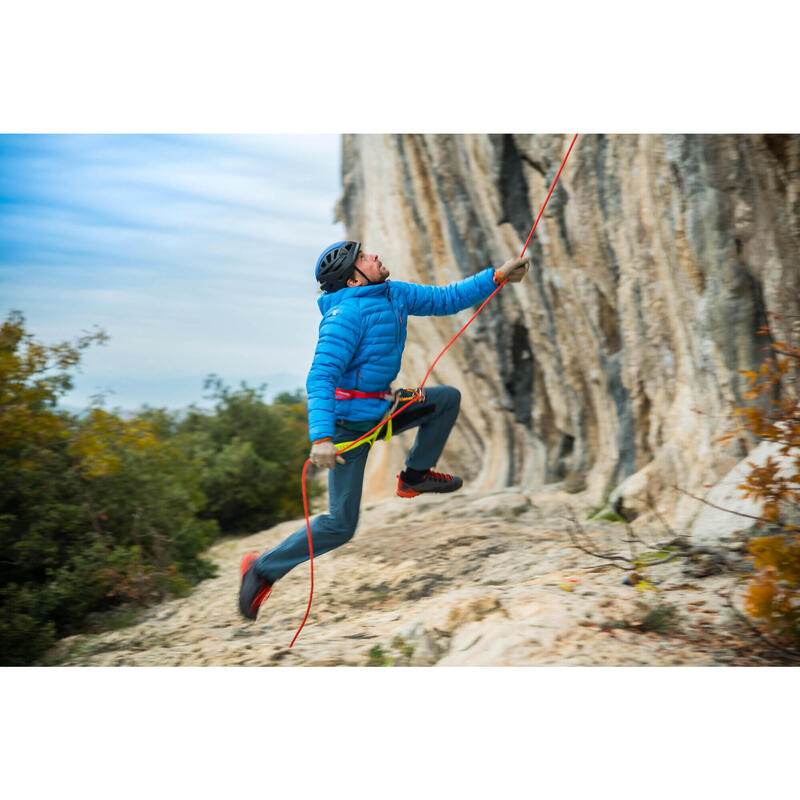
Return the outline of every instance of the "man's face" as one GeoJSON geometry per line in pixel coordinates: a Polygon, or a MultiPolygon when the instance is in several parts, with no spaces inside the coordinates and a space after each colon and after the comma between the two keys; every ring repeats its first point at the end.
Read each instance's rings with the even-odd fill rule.
{"type": "MultiPolygon", "coordinates": [[[[388,269],[384,267],[378,255],[374,254],[367,254],[360,250],[353,265],[374,283],[382,283],[387,279],[390,273],[388,269]]],[[[354,271],[353,275],[347,282],[347,286],[361,286],[368,285],[364,277],[358,272],[354,271]]]]}

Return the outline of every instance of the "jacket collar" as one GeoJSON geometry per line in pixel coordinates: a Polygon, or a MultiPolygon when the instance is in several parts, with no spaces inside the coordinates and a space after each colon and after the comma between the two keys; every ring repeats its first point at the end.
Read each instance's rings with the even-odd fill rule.
{"type": "Polygon", "coordinates": [[[354,297],[388,295],[389,287],[389,280],[380,283],[366,286],[350,287],[346,287],[336,292],[329,294],[322,294],[318,299],[318,305],[323,315],[346,299],[354,297]]]}

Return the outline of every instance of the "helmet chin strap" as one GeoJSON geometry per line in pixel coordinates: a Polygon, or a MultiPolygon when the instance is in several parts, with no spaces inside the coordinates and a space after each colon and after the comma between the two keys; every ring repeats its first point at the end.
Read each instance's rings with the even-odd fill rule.
{"type": "Polygon", "coordinates": [[[380,282],[370,280],[359,268],[354,266],[354,270],[360,274],[367,282],[368,285],[376,285],[380,282]]]}

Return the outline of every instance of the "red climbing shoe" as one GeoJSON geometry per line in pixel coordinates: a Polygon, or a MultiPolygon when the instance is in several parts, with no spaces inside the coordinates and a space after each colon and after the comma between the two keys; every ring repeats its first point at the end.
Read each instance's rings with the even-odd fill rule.
{"type": "Polygon", "coordinates": [[[271,592],[273,586],[257,575],[254,566],[259,554],[255,552],[249,552],[242,560],[240,566],[241,583],[239,597],[239,612],[246,618],[252,620],[256,619],[260,606],[267,598],[271,592]]]}
{"type": "Polygon", "coordinates": [[[463,481],[460,477],[448,474],[436,472],[429,469],[419,481],[414,483],[408,483],[401,477],[402,473],[397,475],[398,483],[396,494],[401,497],[409,498],[417,496],[422,493],[448,493],[458,490],[463,485],[463,481]]]}

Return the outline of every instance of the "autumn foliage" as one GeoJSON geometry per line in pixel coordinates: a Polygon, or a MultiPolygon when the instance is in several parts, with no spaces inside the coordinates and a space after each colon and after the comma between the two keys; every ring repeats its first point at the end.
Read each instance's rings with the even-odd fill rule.
{"type": "Polygon", "coordinates": [[[207,383],[217,404],[213,412],[196,409],[180,414],[146,407],[133,415],[94,406],[76,415],[59,408],[58,401],[72,386],[71,374],[87,347],[105,342],[105,335],[98,331],[58,345],[42,345],[26,331],[23,315],[14,311],[0,326],[0,664],[9,665],[33,664],[58,638],[108,624],[114,614],[188,592],[193,584],[214,574],[215,568],[202,553],[220,533],[252,532],[303,513],[298,479],[308,446],[304,399],[298,393],[282,395],[271,405],[262,402],[259,389],[230,390],[213,378],[207,383]]]}
{"type": "MultiPolygon", "coordinates": [[[[800,404],[798,396],[800,372],[800,349],[791,342],[771,343],[772,355],[766,359],[758,372],[746,371],[750,387],[745,397],[754,402],[747,407],[735,410],[742,423],[732,435],[748,432],[760,440],[776,443],[776,456],[768,458],[763,467],[753,465],[745,480],[739,487],[745,495],[762,503],[760,526],[767,526],[772,535],[759,537],[750,541],[749,547],[757,572],[745,596],[745,608],[750,615],[762,622],[770,633],[785,644],[794,647],[800,646],[800,514],[800,404]]],[[[769,329],[765,327],[759,332],[769,336],[769,329]]]]}

